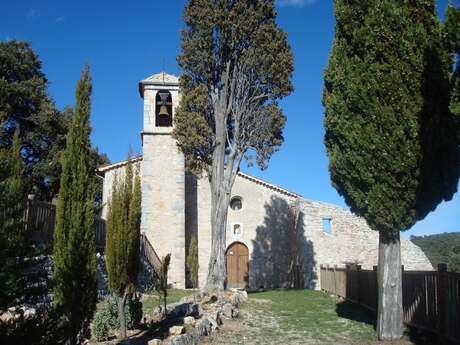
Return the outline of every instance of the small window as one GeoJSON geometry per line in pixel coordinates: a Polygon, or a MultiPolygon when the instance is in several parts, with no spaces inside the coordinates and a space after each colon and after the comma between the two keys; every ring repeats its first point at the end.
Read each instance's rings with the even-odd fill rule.
{"type": "Polygon", "coordinates": [[[332,219],[328,217],[326,217],[322,219],[322,228],[324,233],[328,233],[329,234],[331,233],[332,219]]]}
{"type": "Polygon", "coordinates": [[[234,224],[233,227],[233,235],[238,236],[240,236],[242,232],[241,225],[239,224],[234,224]]]}
{"type": "Polygon", "coordinates": [[[240,197],[236,196],[238,197],[233,197],[230,202],[230,206],[232,210],[240,210],[242,207],[242,201],[241,197],[240,197]]]}

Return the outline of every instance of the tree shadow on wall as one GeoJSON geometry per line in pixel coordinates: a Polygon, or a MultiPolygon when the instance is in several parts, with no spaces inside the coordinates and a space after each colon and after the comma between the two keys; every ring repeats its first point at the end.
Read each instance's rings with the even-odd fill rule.
{"type": "Polygon", "coordinates": [[[253,241],[253,249],[250,261],[251,282],[249,286],[253,289],[296,288],[314,288],[317,277],[315,270],[313,243],[305,238],[303,215],[299,208],[297,213],[293,212],[294,204],[290,204],[283,198],[272,196],[269,202],[264,205],[265,211],[264,224],[256,228],[256,237],[253,241]]]}

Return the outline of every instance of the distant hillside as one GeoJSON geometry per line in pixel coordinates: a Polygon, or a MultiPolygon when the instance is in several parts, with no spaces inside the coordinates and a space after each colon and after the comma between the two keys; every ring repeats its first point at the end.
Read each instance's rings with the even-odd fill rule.
{"type": "Polygon", "coordinates": [[[453,249],[459,250],[460,246],[460,232],[454,232],[452,233],[446,233],[433,235],[421,236],[411,236],[410,240],[421,248],[427,256],[430,261],[436,270],[438,263],[449,263],[449,255],[455,250],[453,249]]]}

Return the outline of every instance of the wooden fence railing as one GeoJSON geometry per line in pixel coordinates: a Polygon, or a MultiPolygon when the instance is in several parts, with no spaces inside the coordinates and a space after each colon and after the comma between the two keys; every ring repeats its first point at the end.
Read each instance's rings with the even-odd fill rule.
{"type": "MultiPolygon", "coordinates": [[[[438,271],[403,271],[402,277],[404,322],[410,326],[436,333],[441,337],[460,344],[460,273],[447,272],[445,263],[438,266],[438,271]]],[[[378,301],[377,266],[372,270],[362,270],[359,265],[349,265],[345,268],[332,267],[322,265],[320,272],[321,289],[328,292],[364,306],[374,312],[377,311],[378,301]]]]}
{"type": "MultiPolygon", "coordinates": [[[[32,240],[41,242],[48,246],[52,246],[54,234],[56,211],[55,205],[45,202],[28,199],[27,204],[25,217],[26,221],[27,232],[32,240]]],[[[96,246],[98,251],[103,251],[105,244],[105,220],[96,217],[94,225],[96,233],[96,246]]]]}

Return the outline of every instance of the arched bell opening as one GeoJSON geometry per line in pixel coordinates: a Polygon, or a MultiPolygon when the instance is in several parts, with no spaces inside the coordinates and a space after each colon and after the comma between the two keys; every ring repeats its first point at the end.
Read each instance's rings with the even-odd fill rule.
{"type": "Polygon", "coordinates": [[[155,123],[156,127],[172,127],[172,97],[170,92],[166,90],[161,90],[157,92],[156,99],[156,106],[155,123]]]}

